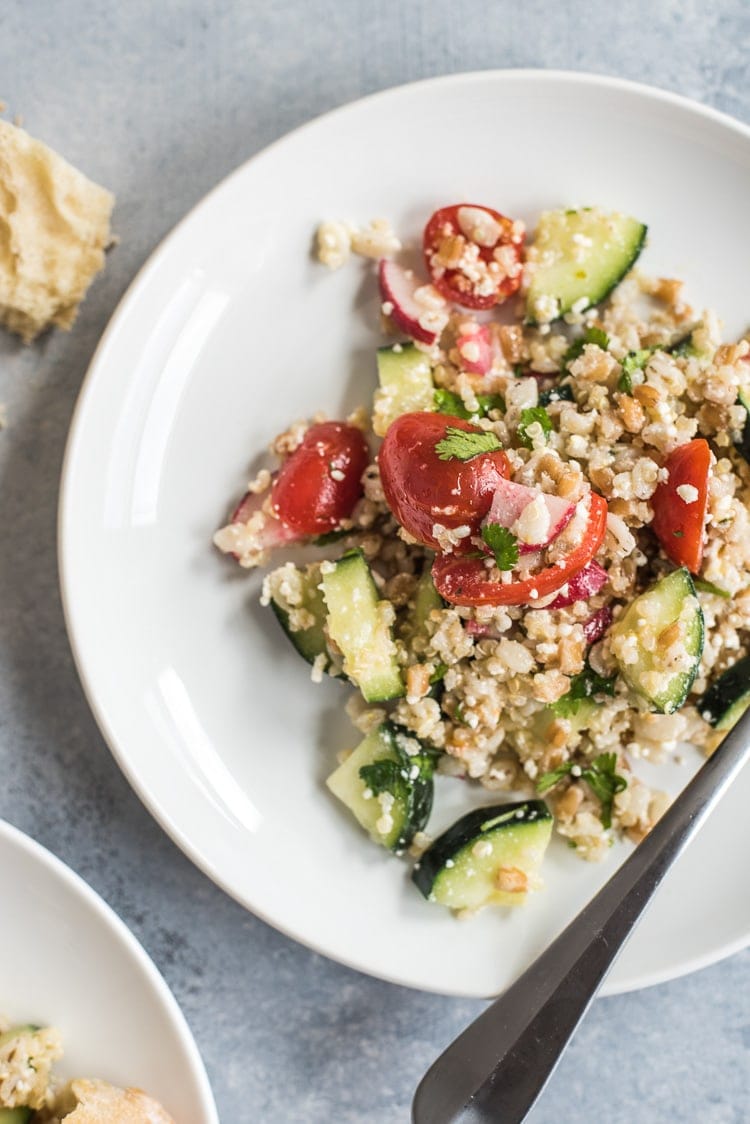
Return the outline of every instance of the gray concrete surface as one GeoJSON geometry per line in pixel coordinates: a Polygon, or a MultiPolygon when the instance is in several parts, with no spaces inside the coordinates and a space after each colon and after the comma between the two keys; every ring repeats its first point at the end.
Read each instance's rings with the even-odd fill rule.
{"type": "MultiPolygon", "coordinates": [[[[98,338],[130,279],[161,237],[226,172],[295,125],[365,93],[421,77],[468,69],[533,65],[590,70],[643,80],[681,92],[750,121],[750,6],[739,0],[704,5],[696,0],[625,0],[621,3],[433,0],[387,5],[361,0],[291,0],[275,5],[252,0],[5,0],[0,7],[0,97],[29,127],[118,194],[116,225],[123,238],[70,335],[55,334],[29,350],[0,339],[0,399],[7,403],[9,426],[0,436],[0,777],[0,814],[38,839],[81,873],[118,911],[151,953],[182,1004],[206,1061],[223,1122],[405,1124],[414,1083],[435,1055],[482,1005],[419,994],[358,975],[296,946],[245,912],[194,869],[145,812],[116,767],[88,711],[70,657],[57,589],[55,526],[58,481],[65,438],[77,391],[98,338]]],[[[631,1124],[746,1124],[750,1117],[750,952],[690,977],[643,992],[598,1002],[533,1115],[533,1124],[631,1124]]],[[[747,893],[746,856],[739,856],[738,892],[747,893]]]]}

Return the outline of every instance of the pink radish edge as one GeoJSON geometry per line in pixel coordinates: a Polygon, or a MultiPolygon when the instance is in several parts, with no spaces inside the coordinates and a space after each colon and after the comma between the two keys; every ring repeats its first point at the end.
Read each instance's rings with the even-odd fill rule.
{"type": "MultiPolygon", "coordinates": [[[[300,540],[301,536],[275,516],[264,511],[264,524],[255,534],[258,548],[263,550],[270,549],[300,540]]],[[[230,523],[247,523],[254,514],[261,510],[269,494],[267,491],[261,494],[247,492],[231,515],[230,523]]]]}
{"type": "Polygon", "coordinates": [[[497,483],[491,507],[482,524],[497,524],[512,531],[519,517],[527,507],[541,496],[549,515],[549,529],[545,540],[537,543],[519,543],[519,551],[525,554],[538,551],[549,545],[565,528],[573,516],[576,505],[571,502],[501,478],[497,483]]]}
{"type": "Polygon", "coordinates": [[[610,606],[604,606],[591,616],[583,625],[584,636],[588,644],[592,645],[602,638],[609,628],[613,619],[613,614],[610,606]]]}
{"type": "Polygon", "coordinates": [[[471,330],[462,332],[457,338],[456,345],[461,361],[461,368],[470,373],[485,375],[493,368],[494,356],[493,338],[489,326],[485,324],[471,324],[471,330]]]}
{"type": "Polygon", "coordinates": [[[393,306],[388,314],[396,325],[414,339],[429,345],[433,344],[437,338],[437,333],[420,325],[420,317],[427,311],[418,304],[414,296],[415,291],[423,284],[412,273],[391,259],[381,259],[378,268],[378,276],[380,291],[383,302],[393,306]]]}
{"type": "Polygon", "coordinates": [[[592,597],[601,590],[608,580],[607,572],[597,562],[593,561],[576,574],[572,576],[562,588],[555,599],[546,607],[552,609],[567,607],[575,602],[587,600],[592,597]]]}

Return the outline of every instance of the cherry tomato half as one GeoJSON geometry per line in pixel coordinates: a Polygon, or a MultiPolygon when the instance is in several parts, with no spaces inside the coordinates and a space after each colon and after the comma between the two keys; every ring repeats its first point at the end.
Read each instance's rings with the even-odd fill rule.
{"type": "MultiPolygon", "coordinates": [[[[508,477],[510,469],[507,457],[501,450],[479,454],[466,461],[456,459],[440,460],[435,446],[444,438],[449,427],[472,433],[482,433],[480,429],[457,417],[431,412],[414,412],[399,416],[388,428],[378,456],[381,479],[386,500],[397,521],[420,542],[434,548],[440,546],[433,534],[433,525],[438,523],[449,529],[468,526],[471,534],[476,533],[491,504],[498,477],[508,477]]],[[[465,537],[466,549],[475,549],[465,537]]]]}
{"type": "Polygon", "coordinates": [[[459,558],[452,555],[437,555],[432,571],[435,587],[443,598],[453,604],[467,606],[512,604],[529,604],[556,591],[589,562],[601,545],[606,531],[607,503],[601,496],[591,493],[588,521],[580,541],[560,563],[546,567],[531,577],[507,583],[489,577],[484,560],[459,558]]]}
{"type": "Polygon", "coordinates": [[[651,499],[654,517],[651,525],[667,557],[677,565],[687,567],[694,575],[700,571],[705,535],[704,525],[708,498],[708,486],[712,455],[706,439],[697,438],[677,448],[668,456],[664,466],[669,473],[667,481],[659,484],[651,499]]]}
{"type": "Polygon", "coordinates": [[[349,517],[362,492],[361,477],[369,461],[369,454],[363,434],[358,428],[339,422],[325,422],[310,426],[301,443],[282,465],[272,487],[271,502],[273,511],[284,524],[302,535],[317,535],[335,529],[343,519],[349,517]]]}
{"type": "Polygon", "coordinates": [[[519,289],[522,278],[521,256],[525,234],[523,226],[490,208],[468,204],[459,204],[439,209],[431,216],[424,231],[423,244],[425,259],[433,284],[447,300],[468,308],[487,309],[502,302],[519,289]]]}

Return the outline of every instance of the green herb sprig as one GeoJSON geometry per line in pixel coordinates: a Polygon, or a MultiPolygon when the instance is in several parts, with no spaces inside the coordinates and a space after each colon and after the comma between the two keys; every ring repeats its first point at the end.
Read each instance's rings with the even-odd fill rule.
{"type": "Polygon", "coordinates": [[[488,523],[481,528],[481,537],[493,552],[498,569],[502,571],[510,570],[517,564],[519,556],[518,542],[516,536],[508,529],[498,524],[488,523]]]}
{"type": "Polygon", "coordinates": [[[457,427],[447,426],[445,436],[436,444],[435,449],[439,459],[445,461],[456,459],[465,462],[477,456],[502,449],[502,445],[493,433],[480,431],[466,431],[457,427]]]}
{"type": "Polygon", "coordinates": [[[465,405],[461,397],[454,392],[443,388],[437,388],[434,393],[434,399],[437,412],[468,420],[475,417],[487,417],[491,410],[505,411],[505,403],[503,398],[500,394],[488,395],[477,395],[478,409],[471,412],[465,405]]]}
{"type": "Polygon", "coordinates": [[[655,348],[648,348],[631,352],[626,355],[622,362],[622,372],[618,381],[617,388],[619,391],[630,395],[633,389],[633,375],[635,371],[643,369],[654,352],[655,348]]]}
{"type": "Polygon", "coordinates": [[[571,774],[581,777],[589,786],[601,804],[601,819],[603,827],[607,828],[611,827],[613,805],[615,796],[626,788],[628,783],[626,778],[616,772],[617,756],[615,752],[600,754],[589,764],[583,767],[572,762],[568,762],[553,770],[542,775],[537,782],[537,790],[541,796],[551,789],[564,777],[571,774]]]}
{"type": "Polygon", "coordinates": [[[533,449],[533,441],[528,431],[531,426],[538,423],[541,427],[545,442],[553,428],[553,423],[546,409],[542,406],[537,406],[521,410],[520,420],[517,429],[517,436],[520,443],[526,448],[533,449]]]}
{"type": "Polygon", "coordinates": [[[604,694],[612,696],[614,692],[615,677],[604,677],[595,672],[590,666],[586,665],[583,670],[571,679],[571,686],[568,692],[555,702],[550,704],[550,708],[556,716],[565,718],[573,716],[578,712],[581,702],[597,694],[604,694]]]}
{"type": "Polygon", "coordinates": [[[594,344],[607,351],[609,345],[609,338],[606,332],[602,329],[595,327],[591,327],[586,329],[582,336],[574,340],[564,355],[562,363],[564,369],[582,354],[584,347],[588,344],[594,344]]]}

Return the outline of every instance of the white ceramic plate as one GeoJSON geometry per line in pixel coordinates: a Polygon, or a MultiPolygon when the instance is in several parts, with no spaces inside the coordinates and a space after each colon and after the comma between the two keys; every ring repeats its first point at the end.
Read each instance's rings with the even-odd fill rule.
{"type": "MultiPolygon", "coordinates": [[[[243,166],[204,200],[161,246],[133,284],[100,344],[77,407],[66,458],[61,505],[62,585],[72,644],[89,700],[115,756],[152,813],[197,864],[238,900],[287,934],[334,958],[380,977],[440,992],[485,996],[502,988],[543,948],[611,872],[613,863],[590,867],[556,844],[546,865],[548,890],[510,918],[491,910],[467,925],[424,903],[406,879],[403,865],[373,848],[321,786],[338,750],[354,738],[342,711],[345,690],[333,681],[316,688],[268,613],[257,606],[259,576],[239,573],[211,550],[210,536],[273,434],[321,408],[335,416],[372,395],[378,306],[372,275],[357,262],[333,275],[310,258],[312,235],[320,219],[390,216],[398,230],[416,237],[435,206],[464,199],[491,204],[531,223],[542,207],[594,203],[636,214],[651,226],[645,267],[688,279],[692,299],[721,309],[730,334],[746,328],[750,230],[750,131],[725,117],[659,91],[592,76],[512,71],[451,77],[397,89],[336,111],[297,131],[243,166]]],[[[688,971],[741,947],[750,938],[750,897],[738,891],[737,874],[750,857],[750,774],[743,778],[673,874],[607,983],[608,992],[633,988],[688,971]]],[[[432,830],[448,822],[467,800],[464,785],[442,784],[432,830]]],[[[670,770],[672,788],[685,779],[677,768],[670,770]]]]}
{"type": "Polygon", "coordinates": [[[0,1012],[12,1021],[54,1025],[62,1032],[65,1055],[55,1068],[61,1077],[99,1077],[121,1086],[133,1085],[143,1088],[162,1103],[179,1124],[218,1124],[218,1117],[203,1065],[188,1026],[164,980],[135,938],[101,898],[61,861],[9,824],[0,820],[0,895],[3,923],[0,927],[0,1012]]]}

